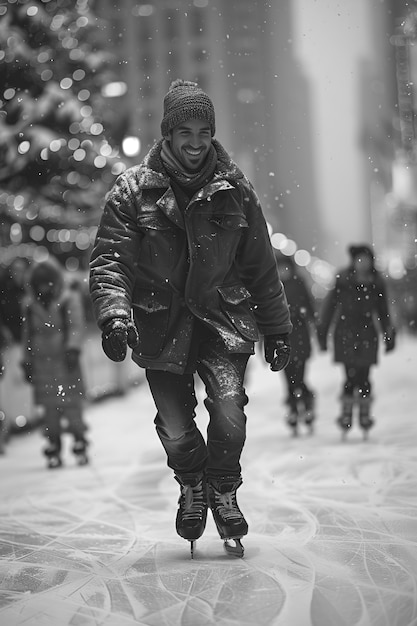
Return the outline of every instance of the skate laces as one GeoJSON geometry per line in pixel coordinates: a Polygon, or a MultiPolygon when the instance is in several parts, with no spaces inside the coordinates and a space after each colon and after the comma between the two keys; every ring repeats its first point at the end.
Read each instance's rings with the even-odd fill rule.
{"type": "Polygon", "coordinates": [[[202,481],[200,481],[196,486],[186,485],[182,485],[180,503],[182,499],[183,508],[182,515],[183,519],[188,519],[199,518],[201,517],[206,506],[202,481]]]}
{"type": "Polygon", "coordinates": [[[214,489],[215,497],[215,504],[219,514],[226,520],[238,519],[242,519],[242,514],[237,504],[236,500],[236,496],[234,492],[221,493],[214,489]]]}

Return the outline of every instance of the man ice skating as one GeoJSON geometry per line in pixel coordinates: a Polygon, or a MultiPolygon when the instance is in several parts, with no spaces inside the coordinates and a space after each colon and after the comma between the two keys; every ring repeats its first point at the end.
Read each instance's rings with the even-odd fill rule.
{"type": "Polygon", "coordinates": [[[103,350],[111,360],[122,361],[129,345],[133,350],[132,359],[144,370],[157,409],[155,427],[181,491],[176,520],[177,534],[193,543],[204,533],[208,505],[212,511],[217,528],[228,549],[239,556],[244,555],[239,539],[247,533],[249,527],[236,501],[236,491],[242,482],[240,460],[246,433],[246,419],[244,408],[248,401],[243,384],[249,356],[254,353],[254,342],[264,335],[266,361],[277,371],[285,367],[289,358],[289,334],[292,328],[285,294],[277,269],[260,203],[250,183],[215,137],[215,111],[210,97],[193,82],[178,80],[173,82],[165,98],[160,140],[153,146],[140,164],[125,171],[118,179],[108,196],[92,254],[90,268],[90,288],[97,322],[102,331],[103,350]],[[204,381],[207,396],[205,403],[210,417],[206,442],[195,424],[194,372],[204,381]],[[237,539],[235,546],[228,544],[227,539],[237,539]]]}

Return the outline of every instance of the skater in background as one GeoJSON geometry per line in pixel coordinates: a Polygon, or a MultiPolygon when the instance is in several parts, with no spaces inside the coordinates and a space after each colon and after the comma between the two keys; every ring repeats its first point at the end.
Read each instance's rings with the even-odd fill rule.
{"type": "Polygon", "coordinates": [[[314,408],[315,396],[313,391],[308,385],[305,379],[306,375],[306,365],[311,356],[312,342],[312,337],[316,335],[316,315],[313,298],[306,282],[297,269],[294,259],[277,251],[276,256],[279,274],[284,286],[287,299],[290,309],[291,320],[293,327],[291,338],[291,357],[288,365],[283,371],[287,386],[288,394],[286,400],[288,411],[286,419],[295,436],[298,432],[299,423],[304,423],[312,433],[315,416],[314,408]]]}
{"type": "Polygon", "coordinates": [[[381,273],[375,269],[373,250],[367,245],[351,245],[348,250],[350,255],[350,265],[338,273],[335,285],[323,302],[318,330],[319,343],[322,350],[327,350],[327,338],[330,331],[333,335],[335,362],[344,364],[345,376],[341,396],[341,414],[337,421],[345,433],[352,427],[353,411],[357,406],[359,417],[359,424],[365,436],[375,421],[371,415],[372,389],[370,378],[370,369],[377,364],[378,354],[378,336],[382,334],[387,352],[395,348],[395,330],[391,322],[386,293],[385,281],[381,273]]]}
{"type": "MultiPolygon", "coordinates": [[[[0,311],[0,382],[2,378],[5,370],[5,364],[4,353],[11,340],[10,332],[4,323],[0,311]]],[[[4,391],[3,386],[0,389],[0,454],[4,454],[9,432],[8,431],[8,426],[6,416],[3,405],[3,399],[2,395],[4,391]]]]}
{"type": "Polygon", "coordinates": [[[48,468],[54,468],[62,466],[61,449],[62,451],[63,418],[65,417],[68,432],[73,436],[72,450],[79,464],[87,463],[85,432],[87,428],[83,418],[83,400],[84,390],[80,359],[84,327],[84,317],[80,292],[64,287],[64,270],[55,258],[50,257],[47,261],[32,264],[28,280],[29,288],[28,299],[24,307],[24,317],[23,334],[24,356],[22,365],[27,379],[33,386],[35,404],[43,409],[45,428],[44,433],[48,443],[44,453],[48,460],[48,468]]]}
{"type": "Polygon", "coordinates": [[[1,409],[4,413],[3,424],[6,434],[10,431],[17,416],[30,414],[32,409],[31,400],[31,390],[24,380],[20,366],[22,359],[22,328],[23,320],[22,307],[26,296],[27,284],[27,274],[30,263],[27,257],[16,256],[0,269],[0,314],[2,318],[5,330],[8,335],[8,340],[3,352],[3,363],[5,371],[0,383],[0,391],[2,403],[1,409]]]}
{"type": "Polygon", "coordinates": [[[250,354],[254,354],[254,342],[264,335],[265,359],[277,371],[287,365],[291,325],[288,307],[259,201],[250,183],[214,136],[215,132],[215,111],[210,97],[193,82],[177,80],[165,96],[161,129],[162,139],[156,142],[141,164],[129,169],[119,177],[107,199],[90,262],[90,284],[95,313],[102,335],[103,349],[110,360],[123,361],[128,345],[133,349],[133,360],[144,369],[157,410],[155,427],[181,490],[176,520],[177,533],[192,543],[204,533],[208,504],[227,550],[243,555],[240,538],[248,532],[248,525],[237,503],[236,492],[242,482],[240,459],[246,435],[244,376],[250,354]],[[205,403],[210,418],[206,442],[195,422],[196,400],[194,378],[196,371],[205,384],[207,396],[205,403]],[[226,542],[232,538],[236,540],[235,547],[226,542]]]}
{"type": "Polygon", "coordinates": [[[22,337],[22,327],[23,323],[22,308],[26,293],[26,281],[29,264],[29,260],[24,257],[16,257],[3,269],[0,275],[0,312],[4,324],[11,334],[12,339],[14,344],[20,344],[22,337]]]}

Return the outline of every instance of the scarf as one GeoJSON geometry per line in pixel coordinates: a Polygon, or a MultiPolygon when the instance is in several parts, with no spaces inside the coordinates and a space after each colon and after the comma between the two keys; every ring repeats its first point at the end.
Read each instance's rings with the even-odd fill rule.
{"type": "Polygon", "coordinates": [[[192,195],[199,189],[208,183],[212,178],[216,169],[217,163],[217,152],[212,143],[209,151],[200,171],[193,173],[187,172],[184,167],[180,162],[173,154],[168,141],[163,140],[161,150],[161,158],[164,166],[169,176],[173,180],[188,193],[192,195]]]}

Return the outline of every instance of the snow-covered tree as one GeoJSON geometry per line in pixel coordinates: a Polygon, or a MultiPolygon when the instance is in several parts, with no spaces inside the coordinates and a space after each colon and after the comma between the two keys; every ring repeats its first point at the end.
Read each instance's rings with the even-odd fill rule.
{"type": "Polygon", "coordinates": [[[45,236],[50,225],[80,228],[96,223],[103,196],[115,178],[126,167],[112,138],[112,124],[117,122],[117,112],[110,111],[102,94],[102,87],[116,78],[115,58],[106,45],[106,25],[94,14],[92,1],[85,0],[9,0],[0,6],[0,130],[0,217],[3,224],[2,243],[7,245],[8,231],[3,225],[20,224],[23,242],[33,223],[45,225],[45,236]]]}

